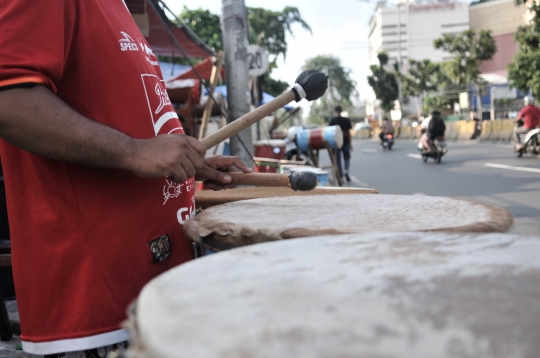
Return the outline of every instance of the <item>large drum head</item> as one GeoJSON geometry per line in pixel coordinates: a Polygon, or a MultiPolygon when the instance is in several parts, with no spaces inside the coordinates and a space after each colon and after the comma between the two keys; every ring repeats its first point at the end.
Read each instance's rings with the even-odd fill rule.
{"type": "Polygon", "coordinates": [[[279,187],[258,187],[254,188],[239,188],[216,191],[207,190],[195,192],[195,200],[197,209],[205,209],[213,206],[236,201],[260,198],[297,196],[318,195],[353,194],[378,194],[378,190],[365,188],[335,187],[317,187],[310,191],[295,191],[289,188],[279,187]]]}
{"type": "Polygon", "coordinates": [[[345,357],[356,358],[389,357],[395,358],[506,357],[536,357],[540,351],[540,243],[538,239],[506,234],[420,233],[374,233],[318,237],[261,244],[229,251],[190,262],[168,271],[144,287],[138,301],[136,322],[139,329],[140,345],[151,357],[267,357],[345,357]]]}
{"type": "Polygon", "coordinates": [[[190,239],[200,242],[200,237],[208,245],[220,249],[282,239],[331,234],[386,231],[387,232],[423,231],[478,232],[506,232],[512,224],[512,216],[502,208],[460,199],[419,195],[411,195],[335,194],[269,198],[240,201],[212,207],[186,222],[184,228],[190,239]]]}

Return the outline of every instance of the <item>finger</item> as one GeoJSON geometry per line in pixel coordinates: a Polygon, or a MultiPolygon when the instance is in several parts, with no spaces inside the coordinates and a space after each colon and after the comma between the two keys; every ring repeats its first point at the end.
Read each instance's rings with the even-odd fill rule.
{"type": "MultiPolygon", "coordinates": [[[[187,176],[187,177],[191,177],[196,175],[197,170],[192,162],[190,157],[189,156],[181,159],[179,164],[187,176]]],[[[191,156],[198,157],[196,156],[198,155],[194,154],[191,156]]]]}
{"type": "Polygon", "coordinates": [[[187,141],[190,146],[198,153],[201,158],[204,158],[206,154],[207,148],[205,144],[195,138],[188,136],[186,136],[187,141]]]}
{"type": "Polygon", "coordinates": [[[175,170],[171,177],[172,181],[178,184],[184,182],[188,177],[187,175],[181,166],[177,167],[179,168],[175,168],[175,170]]]}
{"type": "MultiPolygon", "coordinates": [[[[239,169],[245,173],[249,173],[253,171],[254,170],[245,165],[245,163],[238,157],[231,157],[233,160],[232,165],[239,169]]],[[[231,164],[227,165],[230,166],[230,165],[231,164]]]]}
{"type": "Polygon", "coordinates": [[[218,183],[227,184],[231,183],[232,179],[230,176],[223,172],[214,169],[208,166],[205,166],[205,167],[199,170],[198,169],[197,175],[201,177],[205,177],[208,180],[213,181],[218,183]]]}

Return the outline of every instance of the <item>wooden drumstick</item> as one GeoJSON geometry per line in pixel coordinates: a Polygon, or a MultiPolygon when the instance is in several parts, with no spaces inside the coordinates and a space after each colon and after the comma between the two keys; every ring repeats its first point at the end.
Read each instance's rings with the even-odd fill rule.
{"type": "Polygon", "coordinates": [[[317,99],[324,94],[328,86],[328,76],[319,71],[311,70],[303,72],[298,76],[292,89],[284,93],[265,104],[237,119],[210,135],[200,140],[209,148],[213,147],[243,130],[285,105],[294,100],[298,102],[305,97],[309,101],[317,99]]]}
{"type": "Polygon", "coordinates": [[[242,185],[265,186],[270,187],[289,187],[294,190],[307,191],[314,189],[317,185],[318,181],[317,176],[314,172],[304,171],[302,172],[294,172],[289,175],[285,174],[271,173],[251,173],[227,172],[227,175],[231,175],[232,180],[231,184],[242,185]]]}

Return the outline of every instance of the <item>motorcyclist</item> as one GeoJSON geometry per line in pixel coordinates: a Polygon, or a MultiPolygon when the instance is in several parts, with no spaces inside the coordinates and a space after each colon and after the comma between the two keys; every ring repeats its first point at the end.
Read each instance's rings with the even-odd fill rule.
{"type": "Polygon", "coordinates": [[[389,117],[384,117],[383,122],[381,129],[381,134],[380,132],[379,137],[382,143],[384,140],[384,136],[390,134],[394,135],[394,131],[395,129],[392,123],[388,118],[389,117]]]}
{"type": "Polygon", "coordinates": [[[532,95],[524,96],[524,106],[519,113],[516,120],[517,124],[514,130],[514,134],[513,134],[516,145],[516,150],[521,150],[523,146],[520,139],[520,134],[526,134],[529,130],[533,129],[539,125],[540,119],[540,108],[534,105],[534,98],[532,95]]]}
{"type": "MultiPolygon", "coordinates": [[[[421,135],[420,141],[422,144],[423,152],[432,152],[431,141],[435,139],[440,137],[440,141],[444,141],[444,135],[446,127],[442,118],[440,111],[436,110],[431,110],[431,118],[428,120],[425,133],[421,135]]],[[[424,121],[421,126],[424,127],[424,121]]]]}

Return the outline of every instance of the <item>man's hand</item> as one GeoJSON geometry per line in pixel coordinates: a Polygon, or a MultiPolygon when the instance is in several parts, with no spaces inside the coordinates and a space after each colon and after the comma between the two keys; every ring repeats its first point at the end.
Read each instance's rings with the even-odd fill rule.
{"type": "Polygon", "coordinates": [[[238,157],[222,156],[210,156],[204,159],[204,165],[201,169],[197,170],[196,176],[196,180],[203,181],[207,187],[213,190],[220,190],[234,187],[234,185],[230,185],[232,178],[224,173],[227,172],[238,172],[251,173],[252,169],[246,166],[238,157]]]}
{"type": "Polygon", "coordinates": [[[150,139],[142,140],[134,140],[134,149],[132,154],[128,160],[127,167],[136,174],[143,177],[153,178],[160,177],[169,177],[176,183],[180,183],[184,181],[189,177],[195,176],[197,172],[206,167],[203,161],[206,151],[206,146],[201,142],[194,138],[184,135],[176,135],[160,135],[150,139]]]}

